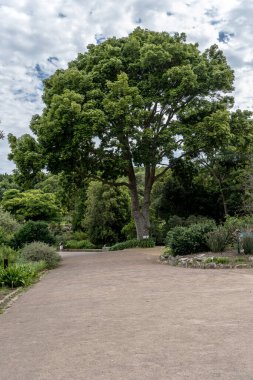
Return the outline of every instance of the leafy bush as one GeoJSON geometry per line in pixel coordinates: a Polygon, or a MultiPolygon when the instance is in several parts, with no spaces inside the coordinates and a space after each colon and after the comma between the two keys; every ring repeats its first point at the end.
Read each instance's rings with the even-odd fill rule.
{"type": "Polygon", "coordinates": [[[214,221],[209,221],[207,222],[198,224],[194,224],[189,227],[176,227],[169,231],[167,235],[166,242],[166,246],[170,247],[173,255],[184,255],[188,254],[195,253],[207,250],[206,238],[206,234],[211,231],[214,230],[216,226],[214,221]]]}
{"type": "Polygon", "coordinates": [[[65,248],[74,249],[92,249],[96,248],[96,246],[87,240],[83,240],[77,241],[79,240],[68,240],[64,245],[65,248]]]}
{"type": "Polygon", "coordinates": [[[206,234],[206,242],[209,249],[213,252],[223,252],[228,242],[228,239],[229,235],[227,230],[223,227],[218,227],[218,228],[206,234]]]}
{"type": "Polygon", "coordinates": [[[22,256],[25,260],[30,261],[36,262],[41,261],[43,260],[46,264],[47,269],[55,268],[58,264],[61,259],[60,255],[57,253],[55,248],[48,245],[42,242],[33,242],[31,243],[26,245],[22,248],[21,253],[22,256]]]}
{"type": "Polygon", "coordinates": [[[245,234],[242,239],[242,246],[245,254],[253,254],[253,238],[252,234],[245,234]]]}
{"type": "Polygon", "coordinates": [[[12,265],[5,269],[0,269],[0,283],[5,285],[3,286],[14,287],[27,286],[34,282],[37,279],[39,272],[45,269],[45,264],[43,261],[38,263],[34,263],[16,264],[12,265]]]}
{"type": "Polygon", "coordinates": [[[242,231],[249,230],[253,229],[253,216],[249,215],[248,216],[238,217],[227,217],[224,226],[228,232],[229,236],[229,241],[230,243],[234,243],[236,239],[235,236],[235,231],[242,231]]]}
{"type": "Polygon", "coordinates": [[[136,229],[135,224],[133,219],[131,219],[130,222],[125,225],[124,226],[121,231],[123,237],[129,240],[135,239],[136,235],[136,229]]]}
{"type": "Polygon", "coordinates": [[[16,260],[17,256],[17,252],[15,251],[10,247],[5,245],[1,245],[0,248],[0,267],[3,267],[3,263],[4,259],[8,259],[9,261],[9,263],[14,263],[16,260]]]}
{"type": "Polygon", "coordinates": [[[5,211],[0,208],[0,229],[6,233],[6,234],[10,234],[16,232],[20,227],[20,225],[16,220],[9,212],[5,211]]]}
{"type": "Polygon", "coordinates": [[[25,244],[37,241],[43,242],[49,244],[53,244],[55,241],[54,237],[53,237],[48,228],[48,226],[46,222],[41,222],[29,221],[23,225],[14,235],[12,242],[13,247],[15,248],[19,248],[24,246],[25,244]]]}
{"type": "Polygon", "coordinates": [[[155,243],[153,239],[145,239],[141,240],[133,239],[124,242],[118,243],[110,247],[110,251],[122,250],[124,249],[140,247],[141,248],[145,248],[154,247],[155,245],[155,243]]]}

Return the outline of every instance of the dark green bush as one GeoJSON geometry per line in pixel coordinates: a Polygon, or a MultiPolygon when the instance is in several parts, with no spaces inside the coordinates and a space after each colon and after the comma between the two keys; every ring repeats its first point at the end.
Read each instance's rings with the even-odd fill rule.
{"type": "Polygon", "coordinates": [[[26,261],[30,261],[37,262],[43,260],[46,264],[47,269],[55,268],[58,264],[61,259],[60,255],[57,253],[55,248],[50,246],[45,243],[41,242],[33,242],[29,244],[28,244],[23,247],[21,251],[21,255],[26,261]]]}
{"type": "Polygon", "coordinates": [[[173,255],[184,255],[204,251],[208,249],[206,242],[206,234],[216,228],[215,221],[208,221],[204,223],[194,224],[188,227],[184,227],[180,226],[174,228],[168,232],[166,240],[166,246],[170,247],[173,255]]]}
{"type": "Polygon", "coordinates": [[[20,248],[24,246],[25,244],[30,243],[36,241],[38,241],[46,243],[50,245],[56,242],[53,236],[49,231],[47,223],[42,221],[41,222],[29,221],[23,225],[14,235],[13,239],[12,240],[12,244],[14,248],[20,248]]]}
{"type": "Polygon", "coordinates": [[[206,242],[209,249],[213,252],[222,252],[224,251],[229,239],[229,234],[227,230],[223,227],[218,227],[218,228],[206,234],[206,242]]]}
{"type": "Polygon", "coordinates": [[[130,248],[134,248],[138,247],[143,248],[147,248],[154,247],[155,245],[155,243],[153,239],[149,238],[150,239],[137,240],[139,239],[134,239],[119,243],[115,244],[116,245],[111,246],[109,250],[112,251],[121,250],[130,248]]]}
{"type": "Polygon", "coordinates": [[[5,269],[0,269],[0,283],[6,286],[15,288],[22,286],[27,286],[34,282],[38,277],[39,272],[45,269],[45,262],[40,262],[38,263],[34,263],[16,264],[12,265],[5,269]]]}
{"type": "Polygon", "coordinates": [[[64,244],[64,248],[75,249],[93,249],[97,247],[89,241],[87,240],[69,240],[64,244]]]}

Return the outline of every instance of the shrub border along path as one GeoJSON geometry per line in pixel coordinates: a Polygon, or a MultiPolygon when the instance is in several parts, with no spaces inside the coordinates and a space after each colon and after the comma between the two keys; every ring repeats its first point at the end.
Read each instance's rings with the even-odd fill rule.
{"type": "Polygon", "coordinates": [[[131,249],[119,252],[88,253],[74,252],[63,252],[64,259],[59,268],[48,272],[41,280],[21,295],[13,305],[0,316],[0,339],[6,360],[0,361],[1,378],[11,380],[23,379],[64,380],[99,380],[137,379],[154,380],[192,380],[199,379],[212,380],[218,378],[224,380],[251,379],[253,371],[252,355],[253,347],[253,325],[252,302],[253,274],[251,270],[233,270],[207,271],[160,265],[159,260],[161,249],[131,249]]]}
{"type": "Polygon", "coordinates": [[[230,256],[227,257],[225,252],[223,256],[215,256],[215,254],[211,255],[210,254],[200,253],[200,254],[181,256],[175,256],[171,255],[167,256],[162,254],[160,257],[160,261],[169,265],[182,267],[189,268],[212,269],[246,269],[253,268],[253,256],[247,256],[245,255],[232,257],[230,256]]]}

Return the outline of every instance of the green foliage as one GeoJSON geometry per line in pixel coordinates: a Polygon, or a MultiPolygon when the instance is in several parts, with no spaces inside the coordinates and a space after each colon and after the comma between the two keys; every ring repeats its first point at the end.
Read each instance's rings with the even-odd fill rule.
{"type": "Polygon", "coordinates": [[[15,181],[14,176],[11,174],[0,174],[0,201],[2,200],[4,192],[8,190],[17,188],[18,189],[19,187],[15,181]]]}
{"type": "Polygon", "coordinates": [[[97,247],[89,241],[87,240],[69,240],[64,244],[64,248],[68,249],[93,249],[97,247]]]}
{"type": "Polygon", "coordinates": [[[96,245],[102,245],[111,243],[120,240],[122,236],[121,231],[123,227],[130,219],[130,203],[129,196],[126,190],[121,188],[112,188],[108,185],[104,185],[98,182],[91,182],[88,188],[86,204],[86,210],[83,222],[83,227],[87,234],[89,240],[96,245]]]}
{"type": "Polygon", "coordinates": [[[10,213],[5,211],[1,208],[0,209],[0,244],[3,244],[8,245],[10,242],[13,236],[14,232],[18,231],[20,227],[19,223],[16,221],[10,213]]]}
{"type": "Polygon", "coordinates": [[[124,242],[118,243],[110,247],[109,251],[124,250],[122,249],[135,248],[137,247],[142,248],[151,248],[155,246],[155,243],[153,239],[145,239],[141,240],[133,239],[124,242]]]}
{"type": "Polygon", "coordinates": [[[21,221],[26,220],[45,220],[49,221],[58,219],[61,211],[60,206],[56,198],[55,194],[44,193],[40,190],[29,190],[25,192],[21,192],[18,190],[9,190],[4,193],[2,202],[2,206],[4,210],[8,211],[21,221]]]}
{"type": "Polygon", "coordinates": [[[46,267],[49,269],[54,268],[58,265],[61,259],[60,255],[57,253],[55,248],[48,245],[48,244],[41,242],[35,241],[31,243],[24,246],[21,251],[21,256],[27,261],[32,261],[34,262],[43,261],[46,263],[46,267]]]}
{"type": "Polygon", "coordinates": [[[54,238],[50,232],[48,228],[48,226],[46,222],[38,222],[30,221],[26,223],[19,229],[19,231],[15,233],[13,239],[12,244],[15,248],[19,248],[25,245],[25,244],[37,241],[43,242],[48,244],[52,244],[55,242],[54,238]]]}
{"type": "Polygon", "coordinates": [[[136,247],[143,248],[151,248],[155,246],[155,242],[154,239],[150,238],[146,239],[140,240],[138,240],[138,246],[136,247]]]}
{"type": "Polygon", "coordinates": [[[253,237],[252,233],[248,234],[247,236],[247,234],[243,236],[241,243],[245,254],[249,254],[249,255],[253,254],[253,237]]]}
{"type": "Polygon", "coordinates": [[[205,263],[211,263],[213,262],[217,264],[229,264],[231,261],[232,260],[228,257],[212,257],[214,258],[209,258],[205,260],[205,263]]]}
{"type": "Polygon", "coordinates": [[[235,216],[233,217],[227,216],[225,221],[224,226],[227,230],[234,232],[236,230],[248,230],[253,229],[253,215],[246,215],[248,216],[243,216],[239,217],[235,216]]]}
{"type": "MultiPolygon", "coordinates": [[[[113,185],[119,178],[127,177],[127,184],[137,204],[135,216],[142,225],[138,234],[139,238],[149,227],[149,221],[145,221],[141,211],[149,211],[149,194],[156,179],[156,170],[161,163],[168,162],[172,165],[173,159],[178,150],[192,158],[214,150],[227,143],[231,137],[228,108],[232,106],[233,100],[225,94],[233,90],[233,72],[228,65],[222,52],[214,45],[207,49],[203,53],[199,51],[197,44],[187,43],[185,34],[171,35],[165,32],[161,33],[137,28],[127,38],[110,38],[100,45],[89,45],[84,53],[78,55],[77,59],[69,64],[67,70],[57,70],[54,75],[45,81],[43,99],[45,107],[41,116],[35,115],[31,123],[31,130],[37,136],[35,141],[31,139],[23,143],[28,146],[24,153],[34,151],[39,166],[42,156],[46,166],[53,173],[63,172],[68,175],[75,176],[76,181],[97,176],[113,185]],[[146,198],[138,198],[138,189],[134,167],[145,167],[145,184],[146,198]]],[[[96,241],[105,242],[104,232],[94,227],[96,241]]],[[[27,156],[21,154],[20,159],[25,156],[33,173],[37,172],[27,156]]],[[[106,231],[109,241],[116,240],[111,231],[106,231]]],[[[13,150],[18,143],[12,138],[13,150]]]]}
{"type": "Polygon", "coordinates": [[[124,225],[121,231],[122,236],[128,240],[130,240],[135,239],[136,235],[136,231],[135,224],[133,219],[131,219],[130,222],[124,225]]]}
{"type": "Polygon", "coordinates": [[[209,249],[213,252],[222,252],[224,251],[227,244],[228,244],[229,238],[229,232],[223,227],[219,227],[214,230],[206,234],[206,242],[209,249]]]}
{"type": "Polygon", "coordinates": [[[10,234],[16,232],[20,227],[20,225],[14,217],[7,211],[4,211],[1,207],[0,209],[0,229],[6,233],[6,234],[10,234]]]}
{"type": "Polygon", "coordinates": [[[34,282],[38,277],[39,272],[45,269],[45,262],[37,262],[39,263],[34,263],[16,264],[12,265],[5,269],[0,269],[0,283],[5,285],[3,286],[14,287],[27,286],[34,282]]]}
{"type": "Polygon", "coordinates": [[[184,227],[180,226],[172,229],[168,232],[166,240],[166,246],[170,247],[173,255],[185,255],[189,254],[203,251],[207,250],[206,239],[206,234],[211,231],[215,229],[216,226],[214,221],[210,221],[200,224],[194,224],[189,227],[184,227]]]}
{"type": "Polygon", "coordinates": [[[9,263],[14,263],[16,260],[17,256],[17,252],[10,247],[5,245],[0,245],[0,267],[3,267],[3,263],[4,259],[8,259],[9,261],[9,263]]]}
{"type": "Polygon", "coordinates": [[[9,159],[14,161],[17,168],[14,172],[14,178],[16,182],[21,188],[25,190],[33,188],[35,184],[41,181],[46,175],[40,170],[44,167],[44,160],[43,156],[40,151],[39,146],[34,137],[30,136],[29,134],[25,134],[19,138],[16,138],[14,135],[10,134],[8,136],[9,145],[10,143],[11,152],[8,157],[9,159]]]}

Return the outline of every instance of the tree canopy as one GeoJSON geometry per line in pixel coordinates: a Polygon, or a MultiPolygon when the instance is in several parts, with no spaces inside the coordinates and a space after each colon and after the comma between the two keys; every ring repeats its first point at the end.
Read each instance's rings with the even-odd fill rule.
{"type": "Polygon", "coordinates": [[[8,211],[16,217],[16,219],[21,221],[28,220],[43,220],[47,221],[58,220],[61,212],[60,206],[54,194],[44,193],[40,190],[29,190],[25,192],[21,192],[16,189],[10,189],[12,190],[7,190],[4,194],[1,204],[4,210],[8,211]]]}
{"type": "Polygon", "coordinates": [[[197,157],[203,154],[211,153],[227,144],[232,144],[233,136],[230,127],[229,109],[233,104],[233,98],[227,95],[233,90],[233,73],[223,54],[215,44],[201,53],[197,44],[187,43],[185,34],[171,35],[165,32],[160,33],[137,28],[127,37],[109,39],[99,45],[89,45],[86,52],[78,55],[77,59],[69,63],[67,70],[57,70],[55,74],[45,81],[45,88],[43,96],[45,107],[41,116],[35,114],[31,123],[31,129],[36,136],[39,149],[48,170],[54,173],[64,172],[77,178],[88,178],[98,179],[108,184],[119,186],[124,185],[128,187],[131,195],[132,211],[137,231],[137,236],[140,240],[149,234],[150,222],[149,217],[150,195],[154,182],[167,171],[180,156],[197,157]],[[135,169],[138,165],[146,170],[143,199],[139,198],[135,169]]]}

